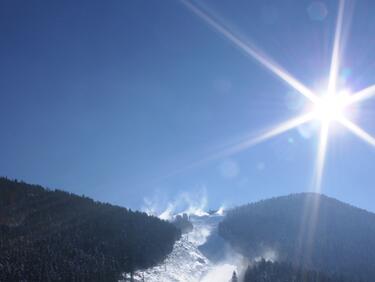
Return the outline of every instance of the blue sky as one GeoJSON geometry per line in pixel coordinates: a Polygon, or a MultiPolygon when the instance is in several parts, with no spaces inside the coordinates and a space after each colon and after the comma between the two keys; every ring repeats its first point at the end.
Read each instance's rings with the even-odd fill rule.
{"type": "MultiPolygon", "coordinates": [[[[190,165],[209,156],[218,148],[251,137],[303,111],[306,99],[246,54],[178,1],[167,0],[151,1],[7,1],[0,2],[0,90],[1,106],[0,171],[1,175],[89,196],[95,199],[135,208],[143,207],[145,198],[157,201],[160,205],[186,194],[193,198],[207,197],[208,207],[230,206],[269,197],[311,190],[318,144],[317,129],[301,128],[293,130],[237,154],[216,158],[196,166],[190,165]]],[[[311,89],[319,89],[326,83],[330,66],[338,5],[336,1],[211,1],[192,2],[246,41],[256,46],[311,89]]],[[[322,187],[322,192],[374,212],[375,149],[338,125],[331,131],[322,187]]],[[[375,68],[375,18],[371,15],[375,2],[369,1],[348,1],[344,21],[344,43],[341,54],[340,84],[355,92],[375,83],[373,75],[375,68]]],[[[354,120],[375,136],[375,98],[360,104],[354,120]]]]}

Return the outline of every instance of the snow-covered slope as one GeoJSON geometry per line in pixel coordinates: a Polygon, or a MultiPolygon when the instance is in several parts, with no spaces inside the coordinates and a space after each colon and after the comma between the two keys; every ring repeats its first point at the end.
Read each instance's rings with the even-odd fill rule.
{"type": "Polygon", "coordinates": [[[163,281],[168,282],[198,282],[205,273],[210,269],[211,265],[207,258],[198,250],[197,245],[189,241],[188,235],[184,234],[180,240],[176,242],[173,250],[163,264],[149,269],[143,272],[138,272],[136,275],[136,281],[143,281],[152,282],[159,282],[163,281]]]}
{"type": "Polygon", "coordinates": [[[222,216],[216,214],[209,216],[191,216],[190,219],[194,226],[194,230],[188,234],[184,234],[180,240],[176,242],[172,252],[162,264],[146,270],[135,273],[135,281],[156,282],[211,282],[227,282],[230,278],[234,270],[236,270],[236,266],[225,262],[213,264],[198,248],[205,243],[207,238],[216,227],[221,220],[222,216]]]}

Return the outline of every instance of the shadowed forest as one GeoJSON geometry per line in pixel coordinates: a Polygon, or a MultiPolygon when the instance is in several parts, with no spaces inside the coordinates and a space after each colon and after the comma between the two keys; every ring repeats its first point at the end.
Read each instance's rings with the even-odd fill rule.
{"type": "Polygon", "coordinates": [[[47,190],[39,186],[9,180],[5,178],[0,178],[0,281],[117,281],[123,272],[132,273],[137,270],[149,267],[161,263],[172,249],[175,241],[180,238],[180,231],[171,224],[141,212],[134,212],[125,208],[99,203],[85,197],[81,197],[58,190],[47,190]]]}

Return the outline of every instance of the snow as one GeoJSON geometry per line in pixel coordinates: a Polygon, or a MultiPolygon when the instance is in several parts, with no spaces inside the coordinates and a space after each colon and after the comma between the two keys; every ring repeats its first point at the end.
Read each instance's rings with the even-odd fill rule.
{"type": "Polygon", "coordinates": [[[225,282],[229,281],[234,270],[238,270],[236,266],[225,262],[217,264],[212,263],[197,247],[205,243],[207,238],[222,219],[222,215],[216,214],[209,216],[205,214],[201,216],[191,216],[191,220],[194,226],[194,230],[188,234],[184,234],[180,240],[175,243],[173,250],[162,264],[139,272],[135,273],[135,281],[156,282],[209,282],[213,281],[218,282],[225,282]]]}
{"type": "Polygon", "coordinates": [[[216,265],[199,281],[202,282],[226,282],[230,281],[231,276],[232,278],[233,271],[238,271],[236,266],[231,264],[225,263],[223,264],[216,265]]]}
{"type": "Polygon", "coordinates": [[[147,271],[136,273],[136,281],[143,281],[141,277],[144,277],[144,281],[149,282],[158,282],[162,281],[169,282],[198,282],[201,278],[210,268],[211,264],[207,258],[198,250],[197,245],[189,241],[188,235],[183,235],[181,239],[176,242],[173,250],[163,264],[146,270],[147,271]]]}

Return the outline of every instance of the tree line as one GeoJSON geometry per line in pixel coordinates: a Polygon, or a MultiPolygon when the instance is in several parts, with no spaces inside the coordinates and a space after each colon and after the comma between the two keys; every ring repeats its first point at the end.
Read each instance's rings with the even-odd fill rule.
{"type": "Polygon", "coordinates": [[[171,251],[176,240],[180,239],[181,233],[177,228],[169,223],[143,213],[108,204],[96,202],[86,197],[79,196],[58,190],[47,190],[42,187],[0,177],[0,281],[117,281],[124,272],[133,274],[136,270],[148,268],[162,262],[171,251]]]}
{"type": "Polygon", "coordinates": [[[245,273],[243,282],[309,282],[349,282],[353,280],[348,280],[341,276],[340,275],[332,274],[329,275],[318,271],[304,269],[295,267],[288,263],[282,262],[276,262],[266,261],[264,259],[248,267],[245,273]]]}

